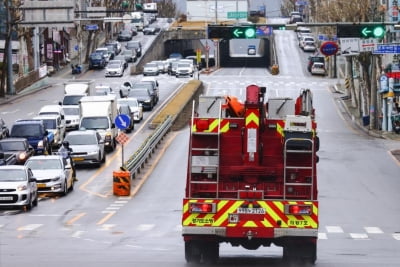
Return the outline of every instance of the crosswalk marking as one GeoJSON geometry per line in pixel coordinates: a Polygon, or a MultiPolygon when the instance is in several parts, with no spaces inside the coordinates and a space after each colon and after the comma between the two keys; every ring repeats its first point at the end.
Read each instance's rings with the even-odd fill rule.
{"type": "Polygon", "coordinates": [[[368,239],[368,235],[364,233],[350,233],[350,235],[353,239],[362,240],[368,239]]]}
{"type": "Polygon", "coordinates": [[[392,234],[393,238],[399,241],[400,241],[400,233],[396,233],[392,234]]]}
{"type": "Polygon", "coordinates": [[[364,227],[365,231],[370,234],[381,234],[384,232],[378,227],[364,227]]]}
{"type": "Polygon", "coordinates": [[[327,226],[325,227],[329,233],[342,233],[344,232],[342,228],[339,226],[327,226]]]}

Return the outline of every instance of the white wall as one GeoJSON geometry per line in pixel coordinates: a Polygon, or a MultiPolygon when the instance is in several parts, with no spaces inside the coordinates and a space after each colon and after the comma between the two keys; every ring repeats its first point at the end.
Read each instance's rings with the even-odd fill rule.
{"type": "MultiPolygon", "coordinates": [[[[214,1],[211,0],[207,1],[190,1],[188,0],[187,3],[186,13],[188,21],[206,21],[215,22],[216,17],[218,21],[237,20],[235,19],[228,19],[228,12],[248,12],[247,0],[240,0],[224,1],[220,0],[214,1]],[[215,8],[217,3],[217,9],[215,8]]],[[[248,19],[245,18],[238,21],[245,21],[248,19]]]]}

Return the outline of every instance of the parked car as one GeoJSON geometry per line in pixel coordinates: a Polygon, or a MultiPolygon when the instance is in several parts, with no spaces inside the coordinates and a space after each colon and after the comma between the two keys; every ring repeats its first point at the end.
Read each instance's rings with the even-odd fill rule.
{"type": "Polygon", "coordinates": [[[130,50],[126,49],[128,50],[123,50],[120,55],[124,56],[127,61],[130,62],[136,62],[137,59],[136,50],[130,50]]]}
{"type": "Polygon", "coordinates": [[[62,145],[61,144],[64,138],[66,131],[66,126],[62,121],[60,115],[42,115],[32,118],[35,120],[42,120],[44,124],[47,131],[52,133],[54,137],[53,138],[52,146],[56,148],[57,148],[62,145]]]}
{"type": "Polygon", "coordinates": [[[155,97],[151,92],[150,90],[144,87],[143,88],[131,89],[128,90],[128,95],[126,96],[136,98],[143,107],[144,111],[145,110],[151,111],[155,105],[156,101],[155,102],[155,97]]]}
{"type": "Polygon", "coordinates": [[[316,75],[323,75],[323,77],[326,73],[325,67],[324,63],[318,62],[314,62],[311,68],[311,74],[316,75]]]}
{"type": "Polygon", "coordinates": [[[5,207],[10,207],[14,208],[30,210],[38,204],[38,196],[37,185],[36,180],[31,170],[25,166],[15,165],[10,165],[6,166],[0,166],[0,206],[5,207]]]}
{"type": "Polygon", "coordinates": [[[26,161],[25,166],[31,169],[36,180],[39,193],[55,193],[65,195],[67,195],[70,190],[73,190],[74,186],[74,180],[72,174],[72,168],[69,161],[65,160],[61,155],[44,155],[40,156],[35,156],[30,158],[26,161]]]}
{"type": "Polygon", "coordinates": [[[156,63],[153,62],[149,62],[145,64],[143,68],[143,76],[152,75],[159,75],[159,71],[158,66],[156,63]]]}
{"type": "Polygon", "coordinates": [[[131,110],[129,105],[127,104],[120,104],[119,102],[118,107],[118,114],[123,114],[127,116],[130,120],[129,119],[129,124],[125,129],[126,132],[129,133],[134,130],[134,120],[133,113],[131,110]]]}
{"type": "Polygon", "coordinates": [[[69,142],[70,147],[72,150],[71,156],[74,163],[76,165],[95,164],[93,165],[99,166],[106,161],[106,156],[104,146],[104,142],[98,132],[94,130],[75,130],[77,131],[72,131],[67,134],[64,140],[69,142]]]}
{"type": "Polygon", "coordinates": [[[124,29],[126,30],[121,30],[118,35],[117,40],[120,41],[128,41],[132,40],[133,34],[132,36],[132,31],[128,30],[124,29]]]}
{"type": "Polygon", "coordinates": [[[129,105],[129,106],[135,122],[141,122],[139,121],[143,120],[143,108],[142,106],[136,98],[130,97],[124,97],[126,98],[121,98],[117,100],[117,104],[120,105],[125,105],[123,104],[129,105]]]}
{"type": "Polygon", "coordinates": [[[0,120],[0,139],[3,139],[9,137],[9,130],[5,122],[1,117],[0,120]]]}
{"type": "Polygon", "coordinates": [[[133,41],[128,41],[126,44],[125,48],[129,50],[135,50],[136,52],[137,57],[140,57],[142,54],[142,47],[141,42],[136,40],[131,40],[133,41]]]}
{"type": "Polygon", "coordinates": [[[14,164],[22,165],[26,162],[25,161],[35,154],[35,150],[34,149],[29,143],[26,138],[8,138],[0,140],[0,151],[6,154],[9,154],[14,153],[16,157],[16,163],[14,164]]]}
{"type": "Polygon", "coordinates": [[[124,62],[120,60],[110,60],[106,67],[105,72],[105,77],[122,77],[124,73],[124,62]]]}
{"type": "Polygon", "coordinates": [[[77,130],[79,127],[80,114],[80,110],[79,106],[73,105],[63,105],[62,107],[64,111],[65,117],[66,131],[75,130],[77,130]]]}

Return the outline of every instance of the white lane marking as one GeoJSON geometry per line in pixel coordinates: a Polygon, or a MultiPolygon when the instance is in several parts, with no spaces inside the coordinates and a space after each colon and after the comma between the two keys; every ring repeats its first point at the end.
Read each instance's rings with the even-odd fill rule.
{"type": "Polygon", "coordinates": [[[17,228],[17,231],[31,231],[36,229],[44,225],[42,224],[30,224],[17,228]]]}
{"type": "Polygon", "coordinates": [[[153,224],[143,224],[139,225],[136,229],[140,231],[147,231],[152,229],[156,226],[153,224]]]}
{"type": "Polygon", "coordinates": [[[323,238],[324,240],[328,239],[327,236],[327,234],[325,233],[318,233],[318,239],[322,240],[323,238]]]}

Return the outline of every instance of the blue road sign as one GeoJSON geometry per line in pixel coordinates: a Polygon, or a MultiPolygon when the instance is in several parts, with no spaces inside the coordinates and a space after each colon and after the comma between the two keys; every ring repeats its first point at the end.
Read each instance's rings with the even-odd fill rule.
{"type": "Polygon", "coordinates": [[[130,123],[130,119],[128,115],[124,114],[119,114],[115,119],[115,124],[117,127],[118,128],[122,130],[126,129],[129,125],[130,123]]]}
{"type": "Polygon", "coordinates": [[[377,44],[377,49],[373,51],[373,54],[399,54],[400,52],[400,45],[396,44],[377,44]]]}
{"type": "Polygon", "coordinates": [[[99,28],[97,24],[93,24],[91,25],[86,25],[85,29],[91,31],[89,30],[94,30],[92,31],[97,30],[99,29],[99,28]]]}

